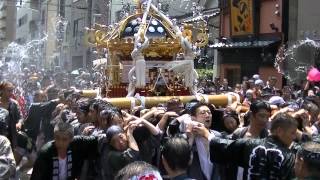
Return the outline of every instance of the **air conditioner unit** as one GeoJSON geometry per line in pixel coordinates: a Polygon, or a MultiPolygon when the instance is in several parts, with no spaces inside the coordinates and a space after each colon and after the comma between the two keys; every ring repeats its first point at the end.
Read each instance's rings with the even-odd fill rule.
{"type": "Polygon", "coordinates": [[[0,1],[0,10],[5,9],[7,5],[7,2],[5,1],[0,1]]]}
{"type": "Polygon", "coordinates": [[[2,20],[0,20],[0,29],[7,27],[6,26],[6,22],[2,20]]]}
{"type": "Polygon", "coordinates": [[[2,19],[6,18],[6,11],[0,11],[0,19],[2,19]]]}

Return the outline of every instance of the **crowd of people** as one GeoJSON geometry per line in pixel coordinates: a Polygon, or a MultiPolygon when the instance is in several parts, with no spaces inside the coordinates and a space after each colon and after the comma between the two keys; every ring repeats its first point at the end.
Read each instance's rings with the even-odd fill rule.
{"type": "Polygon", "coordinates": [[[233,88],[228,85],[228,80],[217,78],[213,81],[201,80],[199,84],[199,93],[212,94],[236,93],[241,99],[225,107],[219,107],[194,100],[183,104],[178,98],[172,98],[168,102],[159,104],[149,109],[139,106],[128,109],[119,109],[105,99],[83,97],[59,76],[50,77],[43,75],[38,75],[32,90],[27,88],[21,88],[15,83],[5,80],[0,83],[0,178],[5,179],[60,180],[80,179],[89,180],[122,180],[133,179],[149,180],[172,179],[176,180],[189,179],[207,180],[266,179],[320,179],[320,92],[316,83],[306,81],[303,85],[284,86],[281,90],[276,88],[277,79],[271,76],[265,83],[257,74],[249,78],[244,77],[242,84],[236,84],[233,88]],[[25,173],[26,177],[21,176],[25,173]]]}

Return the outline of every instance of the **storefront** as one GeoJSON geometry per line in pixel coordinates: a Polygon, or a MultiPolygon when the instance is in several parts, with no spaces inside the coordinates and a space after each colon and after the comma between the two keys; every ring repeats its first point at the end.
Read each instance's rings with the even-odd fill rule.
{"type": "Polygon", "coordinates": [[[261,40],[224,42],[216,43],[209,46],[212,48],[218,50],[219,65],[220,73],[219,72],[220,77],[225,78],[229,80],[230,85],[234,85],[241,82],[241,81],[244,76],[251,77],[255,74],[259,74],[263,80],[267,80],[268,76],[273,75],[278,77],[278,79],[282,79],[282,76],[278,73],[274,66],[274,62],[277,51],[280,44],[280,39],[274,38],[270,38],[267,40],[261,40]]]}
{"type": "Polygon", "coordinates": [[[210,47],[217,50],[218,54],[217,58],[218,60],[217,64],[219,68],[219,74],[221,78],[226,78],[229,80],[229,84],[234,85],[241,82],[241,81],[244,76],[251,77],[255,74],[259,74],[262,79],[266,81],[270,75],[278,77],[278,86],[282,86],[282,77],[274,67],[274,63],[276,55],[281,44],[286,42],[287,36],[287,17],[286,2],[282,0],[276,0],[272,1],[268,0],[242,0],[238,1],[228,0],[219,0],[220,14],[220,36],[210,47]]]}

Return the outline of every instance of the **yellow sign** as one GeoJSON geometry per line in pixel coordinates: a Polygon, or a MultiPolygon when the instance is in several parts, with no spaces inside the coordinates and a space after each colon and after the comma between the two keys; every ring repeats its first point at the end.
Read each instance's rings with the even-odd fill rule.
{"type": "Polygon", "coordinates": [[[245,35],[254,33],[253,16],[253,0],[229,0],[232,2],[230,3],[231,9],[231,35],[234,36],[245,35]]]}

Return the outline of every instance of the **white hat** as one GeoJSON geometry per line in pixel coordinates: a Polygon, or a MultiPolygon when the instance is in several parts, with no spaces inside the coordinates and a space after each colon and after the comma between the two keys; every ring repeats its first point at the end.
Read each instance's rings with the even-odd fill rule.
{"type": "Polygon", "coordinates": [[[282,97],[278,96],[272,96],[269,100],[268,102],[272,105],[279,105],[277,106],[282,105],[286,103],[282,97]]]}
{"type": "Polygon", "coordinates": [[[246,95],[249,94],[253,94],[254,93],[253,90],[249,89],[246,91],[246,95]]]}
{"type": "Polygon", "coordinates": [[[255,85],[259,85],[263,86],[264,84],[262,80],[260,79],[259,79],[255,81],[255,85]]]}
{"type": "Polygon", "coordinates": [[[252,78],[256,80],[260,79],[260,76],[257,74],[255,74],[255,76],[254,74],[252,78]]]}

